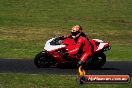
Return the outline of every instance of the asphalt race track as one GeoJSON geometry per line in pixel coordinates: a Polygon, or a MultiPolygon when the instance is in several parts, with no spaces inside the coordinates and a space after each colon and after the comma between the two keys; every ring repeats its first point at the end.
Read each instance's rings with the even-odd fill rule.
{"type": "MultiPolygon", "coordinates": [[[[52,67],[54,68],[38,68],[34,65],[33,60],[17,59],[0,59],[0,73],[10,73],[8,72],[15,73],[21,73],[36,74],[43,74],[47,73],[50,74],[65,75],[76,75],[77,73],[77,69],[63,69],[52,67]]],[[[96,70],[87,70],[86,73],[89,74],[128,74],[132,76],[132,61],[107,61],[105,65],[100,69],[96,70]]]]}

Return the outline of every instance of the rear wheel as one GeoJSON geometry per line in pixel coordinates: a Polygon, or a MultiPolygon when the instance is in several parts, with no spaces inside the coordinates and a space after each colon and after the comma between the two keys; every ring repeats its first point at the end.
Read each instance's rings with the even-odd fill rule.
{"type": "Polygon", "coordinates": [[[87,68],[95,69],[99,69],[100,68],[104,65],[106,61],[106,57],[104,53],[101,53],[97,54],[93,56],[92,55],[92,60],[87,63],[87,68]]]}
{"type": "Polygon", "coordinates": [[[46,51],[42,52],[41,52],[36,55],[34,59],[34,63],[38,68],[42,68],[51,66],[53,63],[53,61],[47,53],[46,51]]]}

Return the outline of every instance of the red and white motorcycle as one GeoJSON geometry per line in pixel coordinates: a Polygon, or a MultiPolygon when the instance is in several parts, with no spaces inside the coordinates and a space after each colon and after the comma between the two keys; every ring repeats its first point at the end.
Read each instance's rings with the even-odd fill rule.
{"type": "MultiPolygon", "coordinates": [[[[66,52],[71,50],[74,49],[75,45],[75,43],[74,39],[70,38],[63,39],[65,38],[62,37],[54,37],[56,38],[49,39],[46,43],[44,47],[43,51],[42,51],[35,56],[34,61],[35,65],[39,68],[46,67],[56,66],[66,68],[70,68],[77,67],[77,64],[82,54],[80,53],[79,53],[75,55],[69,55],[64,52],[66,52]]],[[[105,56],[104,52],[110,50],[111,48],[109,43],[101,40],[99,39],[92,39],[90,40],[92,47],[93,45],[93,52],[92,56],[85,61],[85,63],[83,63],[83,66],[87,68],[92,68],[96,69],[100,68],[105,64],[106,60],[106,54],[105,56]]]]}

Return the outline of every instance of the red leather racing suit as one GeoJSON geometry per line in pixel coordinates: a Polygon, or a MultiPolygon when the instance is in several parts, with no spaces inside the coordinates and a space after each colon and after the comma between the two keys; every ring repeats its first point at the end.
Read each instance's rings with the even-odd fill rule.
{"type": "MultiPolygon", "coordinates": [[[[67,53],[72,54],[77,54],[79,50],[80,52],[81,50],[82,55],[80,59],[82,62],[86,62],[84,61],[92,55],[92,48],[90,43],[89,40],[83,32],[79,37],[74,40],[76,41],[75,48],[67,53]]],[[[70,36],[70,35],[69,34],[69,36],[70,36]]]]}

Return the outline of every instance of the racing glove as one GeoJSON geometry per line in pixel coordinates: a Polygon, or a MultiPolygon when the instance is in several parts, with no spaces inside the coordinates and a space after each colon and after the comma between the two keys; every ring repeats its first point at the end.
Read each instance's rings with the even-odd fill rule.
{"type": "Polygon", "coordinates": [[[80,60],[77,65],[78,67],[82,65],[84,63],[80,60]]]}
{"type": "Polygon", "coordinates": [[[59,36],[58,39],[60,40],[64,40],[65,39],[64,36],[59,36]]]}

